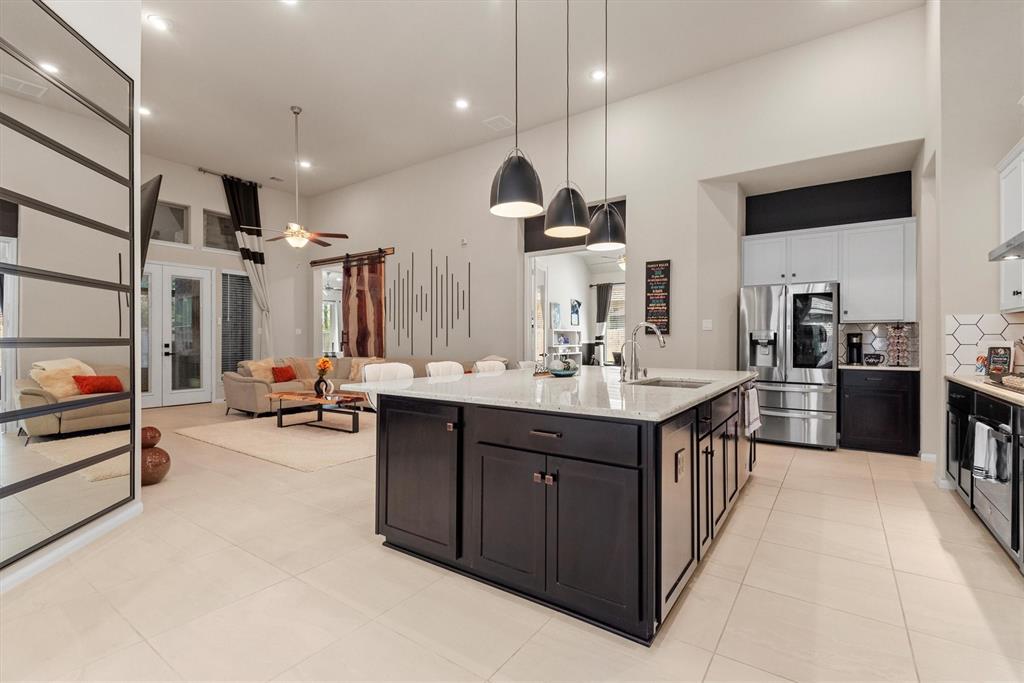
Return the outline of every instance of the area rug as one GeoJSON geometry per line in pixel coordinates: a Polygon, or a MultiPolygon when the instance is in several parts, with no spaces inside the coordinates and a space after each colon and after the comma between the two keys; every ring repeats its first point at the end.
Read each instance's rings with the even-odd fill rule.
{"type": "MultiPolygon", "coordinates": [[[[127,444],[129,440],[128,430],[117,431],[70,438],[62,438],[45,441],[37,441],[29,444],[28,449],[39,454],[60,465],[67,465],[127,444]]],[[[125,453],[79,471],[78,473],[89,481],[98,481],[130,475],[130,460],[125,453]]]]}
{"type": "MultiPolygon", "coordinates": [[[[333,466],[373,456],[376,450],[376,423],[374,413],[360,413],[360,431],[355,434],[303,425],[280,428],[276,427],[276,417],[242,420],[178,429],[175,433],[253,457],[305,472],[314,472],[333,466]]],[[[348,428],[350,424],[349,416],[324,413],[327,422],[348,428]]],[[[311,412],[284,416],[285,424],[312,419],[315,415],[311,412]]]]}

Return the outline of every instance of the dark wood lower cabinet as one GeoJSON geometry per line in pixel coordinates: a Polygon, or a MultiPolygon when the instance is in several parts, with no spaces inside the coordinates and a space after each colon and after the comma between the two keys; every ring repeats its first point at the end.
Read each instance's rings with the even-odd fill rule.
{"type": "Polygon", "coordinates": [[[543,454],[476,443],[467,448],[467,470],[473,477],[467,525],[474,537],[467,544],[470,565],[489,577],[527,591],[539,593],[544,591],[546,554],[545,547],[546,525],[545,512],[548,489],[543,480],[547,459],[543,454]]]}
{"type": "Polygon", "coordinates": [[[583,614],[628,630],[635,630],[640,624],[640,531],[641,495],[639,470],[549,456],[547,467],[554,480],[548,491],[547,520],[547,593],[556,602],[571,606],[583,614]]]}
{"type": "Polygon", "coordinates": [[[855,370],[841,370],[840,375],[841,392],[840,411],[840,445],[844,448],[914,455],[920,452],[919,373],[913,371],[855,370]]]}
{"type": "Polygon", "coordinates": [[[387,454],[377,462],[378,480],[377,532],[409,549],[447,560],[455,560],[459,553],[458,483],[460,463],[460,407],[425,401],[408,401],[384,397],[378,419],[378,453],[387,454]]]}
{"type": "Polygon", "coordinates": [[[657,424],[609,420],[382,396],[379,403],[377,528],[389,544],[527,596],[641,642],[650,643],[659,624],[699,560],[698,542],[706,549],[739,491],[736,417],[710,418],[697,443],[697,409],[657,424]]]}

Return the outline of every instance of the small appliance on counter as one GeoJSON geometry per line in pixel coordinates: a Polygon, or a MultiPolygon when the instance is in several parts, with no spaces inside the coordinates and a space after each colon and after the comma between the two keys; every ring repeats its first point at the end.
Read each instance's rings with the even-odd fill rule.
{"type": "Polygon", "coordinates": [[[863,364],[863,334],[859,332],[847,333],[847,364],[854,365],[859,365],[863,364]]]}

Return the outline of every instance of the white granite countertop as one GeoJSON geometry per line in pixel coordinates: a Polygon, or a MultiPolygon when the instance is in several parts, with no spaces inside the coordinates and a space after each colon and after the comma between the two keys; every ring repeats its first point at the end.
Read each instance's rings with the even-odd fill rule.
{"type": "Polygon", "coordinates": [[[648,368],[648,378],[661,377],[711,381],[707,385],[694,389],[661,387],[621,383],[619,379],[619,368],[583,366],[577,376],[569,378],[535,378],[530,370],[510,370],[498,373],[483,373],[458,376],[341,385],[342,390],[493,406],[660,422],[729,390],[755,377],[757,373],[746,371],[734,371],[648,368]]]}
{"type": "Polygon", "coordinates": [[[842,364],[838,366],[840,370],[856,370],[879,371],[918,371],[921,369],[917,366],[898,366],[876,365],[878,366],[862,365],[842,364]]]}
{"type": "Polygon", "coordinates": [[[986,383],[986,377],[977,375],[947,375],[944,377],[949,380],[983,393],[999,398],[1016,405],[1024,407],[1024,394],[1013,391],[990,384],[986,383]]]}

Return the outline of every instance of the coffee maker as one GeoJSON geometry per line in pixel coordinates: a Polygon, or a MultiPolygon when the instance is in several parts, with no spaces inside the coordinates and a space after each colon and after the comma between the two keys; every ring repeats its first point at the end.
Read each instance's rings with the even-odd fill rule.
{"type": "Polygon", "coordinates": [[[846,338],[847,348],[847,363],[851,365],[862,365],[864,361],[863,358],[863,350],[862,346],[863,340],[863,334],[859,332],[855,333],[848,333],[846,338]]]}

